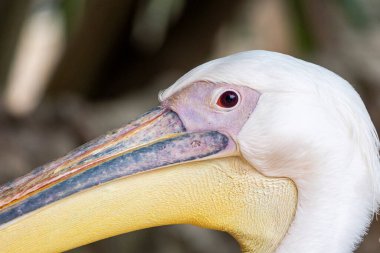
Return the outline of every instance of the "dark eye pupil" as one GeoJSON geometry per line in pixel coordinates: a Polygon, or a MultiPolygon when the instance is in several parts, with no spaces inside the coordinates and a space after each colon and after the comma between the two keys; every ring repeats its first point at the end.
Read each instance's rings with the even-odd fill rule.
{"type": "Polygon", "coordinates": [[[225,108],[230,108],[235,106],[238,102],[239,98],[235,91],[227,91],[220,95],[220,96],[217,102],[218,105],[225,108]]]}

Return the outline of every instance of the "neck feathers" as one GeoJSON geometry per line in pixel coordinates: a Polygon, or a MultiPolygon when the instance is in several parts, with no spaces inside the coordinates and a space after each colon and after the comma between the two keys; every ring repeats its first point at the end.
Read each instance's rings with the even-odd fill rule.
{"type": "Polygon", "coordinates": [[[291,252],[295,253],[304,252],[318,253],[321,252],[340,253],[353,252],[365,234],[373,216],[373,189],[369,182],[368,170],[365,165],[359,157],[353,157],[352,161],[344,168],[344,172],[330,167],[321,168],[317,169],[327,174],[315,177],[314,183],[305,183],[300,180],[296,183],[299,193],[298,205],[295,218],[286,236],[277,250],[277,253],[291,252]]]}

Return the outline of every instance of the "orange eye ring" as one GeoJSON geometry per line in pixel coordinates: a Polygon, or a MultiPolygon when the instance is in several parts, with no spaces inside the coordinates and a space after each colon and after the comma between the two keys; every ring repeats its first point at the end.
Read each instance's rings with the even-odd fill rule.
{"type": "Polygon", "coordinates": [[[223,108],[231,108],[235,107],[238,103],[239,101],[239,96],[235,91],[229,90],[224,92],[219,96],[219,97],[217,101],[217,105],[223,108]]]}

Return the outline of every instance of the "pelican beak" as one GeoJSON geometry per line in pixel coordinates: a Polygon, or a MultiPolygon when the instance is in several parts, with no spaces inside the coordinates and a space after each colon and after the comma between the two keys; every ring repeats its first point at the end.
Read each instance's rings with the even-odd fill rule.
{"type": "Polygon", "coordinates": [[[191,224],[229,232],[239,240],[244,250],[251,250],[258,245],[265,249],[273,249],[280,242],[293,218],[296,200],[296,191],[293,183],[287,179],[272,179],[262,176],[240,157],[236,143],[226,134],[216,131],[188,132],[177,114],[173,111],[163,108],[156,108],[124,127],[88,143],[82,146],[60,159],[37,169],[23,177],[0,187],[0,252],[60,252],[122,233],[149,227],[171,224],[191,224]]]}

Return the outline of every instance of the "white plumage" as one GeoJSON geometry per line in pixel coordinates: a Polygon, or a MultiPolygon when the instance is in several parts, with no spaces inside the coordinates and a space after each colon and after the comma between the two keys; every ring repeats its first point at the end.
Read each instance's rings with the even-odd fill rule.
{"type": "Polygon", "coordinates": [[[239,134],[238,143],[244,157],[259,171],[267,176],[292,178],[298,190],[298,204],[295,219],[277,252],[328,252],[332,253],[351,252],[361,240],[380,202],[380,184],[379,143],[375,129],[360,97],[348,82],[331,72],[319,66],[282,54],[264,51],[248,51],[212,61],[195,68],[166,90],[160,94],[160,101],[165,99],[196,81],[202,80],[217,83],[226,83],[247,86],[260,92],[261,96],[257,107],[239,134]]]}

